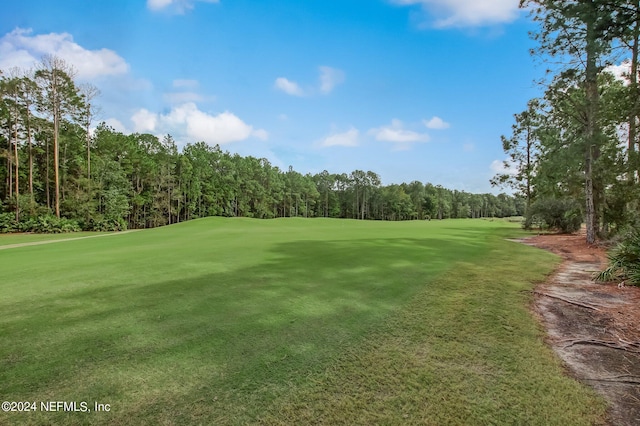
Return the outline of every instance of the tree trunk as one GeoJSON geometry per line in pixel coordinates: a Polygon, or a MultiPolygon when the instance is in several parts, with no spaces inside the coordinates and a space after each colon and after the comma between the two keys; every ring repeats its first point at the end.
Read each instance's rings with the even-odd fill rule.
{"type": "Polygon", "coordinates": [[[589,245],[595,243],[596,230],[595,215],[592,169],[592,158],[591,151],[588,147],[585,162],[585,186],[586,208],[586,240],[589,245]]]}
{"type": "Polygon", "coordinates": [[[58,110],[54,114],[54,148],[53,146],[54,154],[54,175],[55,197],[55,213],[57,218],[60,218],[60,187],[59,164],[59,123],[60,119],[58,110]]]}
{"type": "Polygon", "coordinates": [[[526,212],[529,212],[531,201],[531,154],[532,144],[531,131],[530,127],[527,127],[527,148],[526,153],[527,157],[526,164],[526,212]]]}
{"type": "MultiPolygon", "coordinates": [[[[14,132],[14,149],[15,171],[15,195],[16,199],[15,214],[16,222],[18,222],[20,217],[19,200],[19,164],[18,141],[18,128],[19,124],[18,119],[18,111],[16,111],[15,123],[14,132]]],[[[17,105],[17,99],[16,102],[17,105]]]]}
{"type": "Polygon", "coordinates": [[[598,226],[596,218],[597,207],[594,201],[594,187],[593,164],[597,159],[599,154],[598,128],[597,121],[599,96],[597,82],[598,73],[596,60],[597,56],[597,38],[595,26],[596,12],[594,2],[592,0],[588,1],[589,7],[585,15],[586,33],[586,71],[585,76],[586,110],[585,147],[585,177],[586,219],[586,240],[589,245],[595,243],[598,226]]]}
{"type": "Polygon", "coordinates": [[[33,161],[33,149],[30,124],[30,113],[28,108],[27,111],[27,138],[28,142],[29,166],[29,187],[30,199],[31,203],[30,203],[32,211],[31,212],[33,215],[33,207],[35,202],[33,188],[33,168],[34,170],[33,161]]]}
{"type": "Polygon", "coordinates": [[[7,199],[11,198],[13,194],[13,170],[14,170],[12,158],[13,156],[13,147],[10,136],[6,139],[8,139],[7,161],[8,179],[7,185],[8,189],[8,195],[7,199]]]}
{"type": "Polygon", "coordinates": [[[63,146],[61,161],[62,167],[60,167],[60,197],[61,201],[65,201],[66,197],[67,181],[66,183],[67,177],[67,153],[68,143],[65,143],[64,148],[63,146]]]}
{"type": "Polygon", "coordinates": [[[323,216],[327,217],[329,216],[328,213],[328,190],[325,195],[325,215],[323,216]]]}
{"type": "MultiPolygon", "coordinates": [[[[636,184],[638,177],[638,173],[640,169],[640,158],[636,149],[638,118],[640,106],[640,96],[638,84],[638,53],[640,38],[640,15],[639,13],[633,29],[631,70],[630,73],[630,87],[632,91],[633,101],[633,105],[630,111],[629,118],[628,151],[629,174],[628,178],[631,185],[636,184]]],[[[640,1],[635,1],[636,11],[640,11],[640,1]]]]}
{"type": "Polygon", "coordinates": [[[91,139],[89,134],[90,128],[90,124],[89,120],[87,120],[86,127],[86,132],[87,154],[87,176],[89,188],[89,192],[90,190],[91,167],[90,143],[91,139]]]}
{"type": "Polygon", "coordinates": [[[11,144],[9,139],[8,142],[8,146],[6,158],[6,168],[8,172],[6,176],[6,177],[7,199],[9,199],[11,195],[12,189],[12,182],[11,175],[12,177],[11,156],[10,152],[11,148],[11,144]]]}
{"type": "Polygon", "coordinates": [[[48,139],[45,138],[46,160],[46,165],[45,169],[46,169],[45,173],[46,173],[45,185],[46,195],[47,207],[50,211],[51,207],[50,186],[50,175],[49,164],[50,160],[49,149],[49,143],[48,139]]]}
{"type": "MultiPolygon", "coordinates": [[[[177,200],[176,224],[180,222],[181,202],[181,196],[179,196],[177,200]]],[[[181,182],[179,179],[178,184],[178,193],[180,194],[184,192],[182,191],[181,190],[181,182]]]]}

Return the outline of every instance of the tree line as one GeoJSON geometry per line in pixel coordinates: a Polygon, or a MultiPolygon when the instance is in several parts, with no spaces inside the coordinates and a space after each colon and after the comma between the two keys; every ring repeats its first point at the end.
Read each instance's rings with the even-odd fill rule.
{"type": "Polygon", "coordinates": [[[492,178],[493,185],[508,185],[524,198],[529,227],[539,216],[555,218],[571,231],[585,221],[587,243],[635,228],[640,224],[640,189],[638,184],[640,167],[639,142],[640,87],[638,80],[638,53],[640,37],[640,0],[521,0],[521,7],[528,8],[539,27],[533,35],[539,46],[531,53],[539,56],[549,68],[542,82],[544,94],[538,98],[530,100],[525,110],[516,115],[512,134],[502,138],[503,148],[508,157],[505,166],[509,170],[492,178]],[[622,74],[614,72],[616,66],[625,70],[622,74]]]}
{"type": "Polygon", "coordinates": [[[382,185],[380,176],[372,171],[355,170],[350,173],[332,173],[302,174],[291,168],[283,171],[265,159],[233,154],[202,142],[189,143],[180,150],[171,135],[160,138],[150,134],[123,134],[102,123],[93,129],[98,91],[93,85],[78,85],[74,80],[74,69],[58,57],[45,56],[33,72],[15,68],[2,72],[0,79],[0,156],[5,159],[0,164],[0,230],[112,230],[155,227],[207,216],[270,218],[281,217],[320,217],[386,220],[505,217],[524,213],[524,201],[520,198],[506,195],[472,194],[422,182],[382,185]]]}

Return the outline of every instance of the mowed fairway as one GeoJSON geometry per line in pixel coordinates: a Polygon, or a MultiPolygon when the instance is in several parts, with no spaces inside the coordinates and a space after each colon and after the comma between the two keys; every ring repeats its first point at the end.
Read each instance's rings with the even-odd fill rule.
{"type": "Polygon", "coordinates": [[[0,413],[1,424],[310,424],[592,424],[602,422],[605,406],[590,390],[564,375],[562,367],[543,342],[543,333],[528,310],[533,283],[543,279],[558,262],[553,255],[503,239],[520,233],[516,225],[501,221],[473,220],[386,222],[317,219],[262,220],[210,218],[135,233],[0,250],[0,401],[37,401],[37,412],[0,413]],[[39,401],[71,401],[110,404],[111,412],[42,412],[39,401]]]}

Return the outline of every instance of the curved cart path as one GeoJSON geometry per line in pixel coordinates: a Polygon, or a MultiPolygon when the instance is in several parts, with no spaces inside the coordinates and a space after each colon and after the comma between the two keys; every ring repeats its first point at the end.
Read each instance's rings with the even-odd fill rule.
{"type": "Polygon", "coordinates": [[[116,235],[120,235],[124,234],[139,231],[137,230],[126,230],[128,231],[123,231],[112,233],[71,238],[51,240],[37,241],[21,243],[5,245],[0,245],[0,250],[10,249],[15,248],[38,245],[71,241],[85,239],[102,237],[116,235]]]}
{"type": "Polygon", "coordinates": [[[600,270],[606,265],[606,254],[602,248],[588,246],[583,235],[543,235],[522,240],[523,243],[546,249],[563,257],[563,263],[547,280],[536,288],[533,309],[546,329],[548,343],[569,368],[570,374],[578,380],[591,386],[609,402],[608,422],[614,425],[640,425],[640,313],[638,307],[640,303],[640,287],[620,287],[615,283],[596,283],[591,280],[593,272],[600,270]]]}

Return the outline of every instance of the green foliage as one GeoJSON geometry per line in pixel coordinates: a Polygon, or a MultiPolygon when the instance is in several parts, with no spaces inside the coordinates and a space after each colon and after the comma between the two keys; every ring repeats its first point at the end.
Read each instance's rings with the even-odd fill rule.
{"type": "Polygon", "coordinates": [[[567,198],[562,199],[550,198],[544,198],[538,200],[532,204],[525,220],[525,228],[529,228],[537,224],[538,225],[550,229],[557,230],[564,233],[572,233],[578,231],[582,223],[582,212],[577,201],[567,198]]]}
{"type": "Polygon", "coordinates": [[[490,180],[492,186],[507,186],[515,190],[526,199],[526,204],[530,206],[532,183],[534,172],[534,168],[540,148],[539,135],[537,134],[542,125],[543,119],[540,109],[540,100],[534,99],[529,101],[527,110],[514,116],[516,122],[512,127],[512,137],[502,136],[503,151],[509,156],[509,160],[503,162],[504,169],[510,172],[500,172],[490,180]]]}
{"type": "Polygon", "coordinates": [[[58,218],[53,215],[44,215],[26,219],[26,220],[19,222],[19,231],[22,232],[47,233],[62,233],[77,232],[81,230],[79,223],[76,220],[64,218],[58,218]]]}
{"type": "Polygon", "coordinates": [[[109,230],[156,227],[208,216],[266,218],[289,217],[326,217],[368,220],[399,220],[500,217],[523,213],[513,196],[487,194],[472,194],[417,181],[383,186],[379,175],[373,171],[357,170],[347,173],[302,174],[291,167],[283,171],[264,158],[244,157],[201,142],[187,144],[180,150],[170,134],[161,138],[148,134],[123,134],[102,123],[89,135],[91,94],[80,93],[72,75],[66,72],[65,63],[57,58],[46,56],[36,72],[21,79],[0,79],[0,107],[0,135],[15,135],[8,138],[0,136],[0,156],[6,151],[14,161],[0,162],[0,199],[6,212],[18,212],[21,220],[26,217],[48,216],[43,220],[28,219],[20,226],[7,217],[3,223],[3,230],[29,229],[60,230],[48,217],[50,213],[75,220],[84,230],[109,230]],[[54,164],[54,151],[59,153],[59,165],[54,164]]]}
{"type": "Polygon", "coordinates": [[[75,220],[64,218],[58,218],[50,214],[39,216],[22,218],[19,222],[15,220],[15,213],[2,213],[0,216],[0,233],[24,232],[43,233],[60,233],[77,232],[81,230],[79,223],[75,220]]]}
{"type": "MultiPolygon", "coordinates": [[[[517,115],[512,139],[503,138],[503,147],[517,173],[497,175],[492,182],[496,184],[528,183],[515,188],[522,193],[526,190],[532,199],[570,198],[584,203],[583,211],[585,220],[587,241],[593,243],[597,236],[606,238],[620,232],[638,216],[640,209],[638,198],[639,151],[640,93],[638,89],[638,48],[640,44],[640,3],[627,1],[521,0],[520,7],[528,9],[539,28],[531,33],[539,45],[531,53],[541,53],[548,67],[544,98],[531,102],[529,115],[517,115]],[[623,80],[608,72],[609,64],[617,64],[624,57],[629,68],[623,80]],[[534,150],[528,151],[524,142],[533,142],[534,150]]],[[[534,216],[529,213],[526,226],[531,226],[534,216]]],[[[565,217],[555,217],[555,221],[566,221],[565,217]]]]}
{"type": "Polygon", "coordinates": [[[10,233],[19,231],[19,227],[18,223],[15,219],[15,213],[0,213],[0,233],[10,233]]]}
{"type": "Polygon", "coordinates": [[[105,217],[95,220],[93,220],[87,225],[86,230],[104,232],[118,231],[122,231],[127,230],[127,224],[125,220],[120,217],[110,218],[105,217]]]}
{"type": "Polygon", "coordinates": [[[624,280],[630,284],[640,286],[640,231],[636,229],[628,233],[617,246],[608,253],[609,265],[606,269],[598,273],[594,278],[597,281],[605,281],[624,280]]]}

